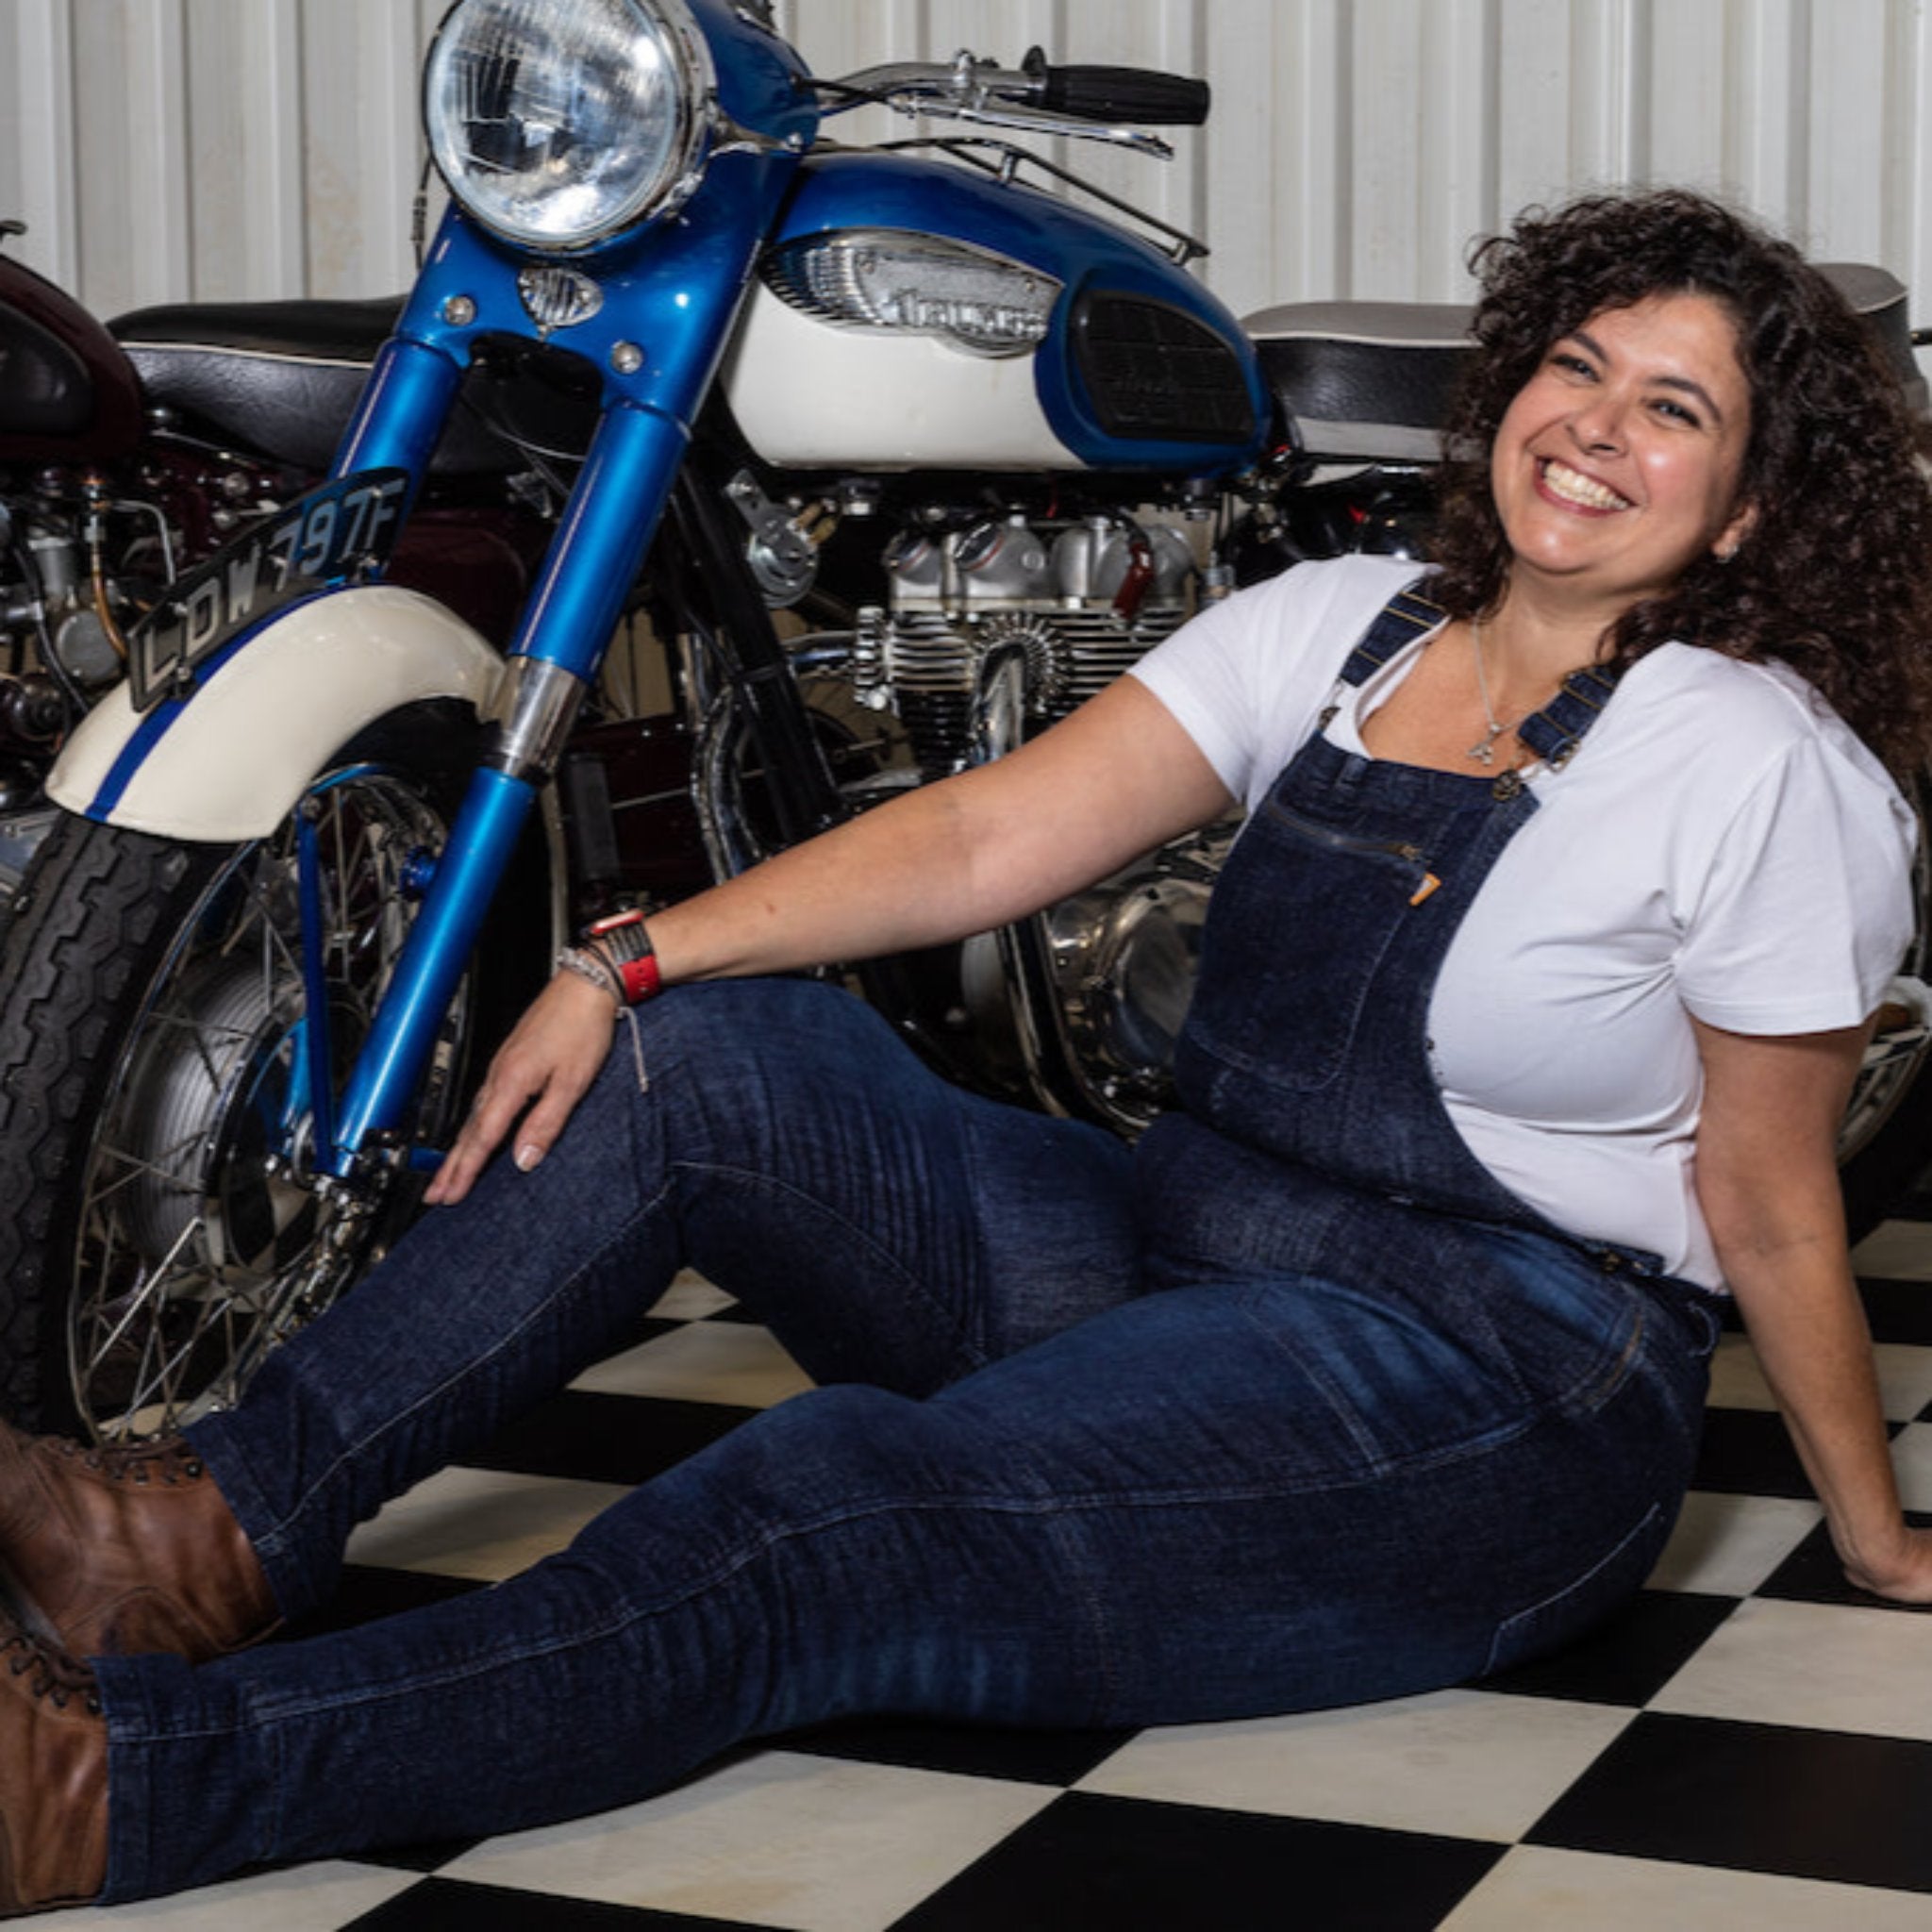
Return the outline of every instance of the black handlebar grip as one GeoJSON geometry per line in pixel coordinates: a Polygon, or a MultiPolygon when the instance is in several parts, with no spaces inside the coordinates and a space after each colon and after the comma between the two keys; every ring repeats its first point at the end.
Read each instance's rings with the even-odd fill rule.
{"type": "Polygon", "coordinates": [[[1206,81],[1132,68],[1098,65],[1033,66],[1030,55],[1028,68],[1045,82],[1040,106],[1082,119],[1147,125],[1199,125],[1207,121],[1211,92],[1206,81]]]}

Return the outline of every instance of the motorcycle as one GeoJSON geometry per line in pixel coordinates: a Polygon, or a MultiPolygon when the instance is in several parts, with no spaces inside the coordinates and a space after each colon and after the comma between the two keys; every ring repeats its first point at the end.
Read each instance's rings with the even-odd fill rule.
{"type": "MultiPolygon", "coordinates": [[[[493,1037],[545,973],[555,945],[592,916],[676,897],[902,790],[1004,753],[1113,678],[1208,600],[1307,556],[1423,552],[1443,404],[1464,347],[1464,311],[1343,304],[1273,310],[1241,325],[1187,272],[1201,245],[1008,141],[1018,131],[1168,151],[1148,127],[1204,119],[1206,88],[1164,74],[958,58],[814,80],[757,0],[458,0],[425,63],[425,131],[451,202],[319,488],[276,508],[166,588],[126,633],[127,675],[74,729],[46,784],[59,810],[17,898],[0,971],[0,1402],[15,1417],[111,1436],[145,1433],[233,1400],[274,1345],[340,1295],[406,1222],[493,1037]],[[508,440],[558,520],[506,648],[398,572],[459,398],[488,376],[525,399],[508,440]],[[821,139],[826,120],[867,103],[968,128],[852,150],[821,139]]],[[[1206,900],[1232,824],[1179,841],[1015,927],[850,975],[934,1064],[976,1086],[1134,1132],[1161,1106],[1206,900]]],[[[1905,995],[1875,1047],[1845,1132],[1854,1215],[1873,1219],[1918,1158],[1931,1101],[1925,1024],[1905,995]]],[[[1908,375],[1902,291],[1887,276],[1857,291],[1908,375]]]]}

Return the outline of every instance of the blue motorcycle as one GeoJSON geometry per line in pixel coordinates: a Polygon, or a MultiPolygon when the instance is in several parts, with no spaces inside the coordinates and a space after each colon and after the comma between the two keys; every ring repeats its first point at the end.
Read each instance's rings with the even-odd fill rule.
{"type": "MultiPolygon", "coordinates": [[[[1187,272],[1199,245],[1007,142],[1013,129],[1165,150],[1146,126],[1206,117],[1199,82],[1116,68],[908,63],[816,81],[756,0],[459,0],[428,54],[423,95],[429,149],[451,196],[419,278],[368,364],[234,354],[206,307],[179,345],[229,410],[326,408],[329,381],[361,384],[328,480],[177,581],[128,633],[128,677],[73,733],[47,785],[62,810],[14,906],[0,977],[0,1401],[14,1417],[111,1436],[144,1433],[233,1400],[271,1348],[341,1293],[406,1222],[493,1040],[586,920],[686,892],[899,790],[999,755],[1108,681],[1207,599],[1307,555],[1417,548],[1465,318],[1458,309],[1297,308],[1239,323],[1187,272]],[[522,501],[555,526],[507,652],[384,570],[444,439],[485,434],[510,455],[522,501]],[[826,142],[825,122],[867,103],[962,129],[859,150],[826,142]]],[[[1159,1106],[1205,901],[1230,827],[1183,841],[1018,927],[852,975],[933,1061],[963,1080],[1132,1131],[1159,1106]]],[[[1871,1191],[1889,1193],[1932,1103],[1920,1018],[1903,1007],[1863,1091],[1871,1191]]],[[[1904,328],[1894,283],[1868,304],[1904,328]]]]}

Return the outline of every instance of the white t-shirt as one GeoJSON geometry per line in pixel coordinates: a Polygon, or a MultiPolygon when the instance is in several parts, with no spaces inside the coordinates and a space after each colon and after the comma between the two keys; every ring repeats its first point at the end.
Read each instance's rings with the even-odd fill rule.
{"type": "MultiPolygon", "coordinates": [[[[1472,1151],[1505,1186],[1569,1232],[1655,1251],[1672,1273],[1715,1288],[1723,1279],[1691,1185],[1702,1072],[1688,1015],[1740,1034],[1789,1034],[1854,1025],[1876,1007],[1911,935],[1912,815],[1883,768],[1804,680],[1782,665],[1745,664],[1696,647],[1668,643],[1638,661],[1570,763],[1524,771],[1540,808],[1507,845],[1451,942],[1431,1003],[1429,1053],[1449,1115],[1472,1151]]],[[[1419,575],[1413,562],[1354,558],[1300,567],[1209,608],[1142,660],[1133,673],[1162,701],[1251,811],[1333,701],[1344,659],[1389,596],[1419,575]]],[[[1360,724],[1415,664],[1420,641],[1343,702],[1327,733],[1340,747],[1361,752],[1360,724]]]]}

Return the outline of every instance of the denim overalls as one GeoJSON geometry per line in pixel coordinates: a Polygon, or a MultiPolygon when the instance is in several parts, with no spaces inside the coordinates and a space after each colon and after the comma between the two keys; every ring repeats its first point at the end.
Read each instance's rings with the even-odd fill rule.
{"type": "MultiPolygon", "coordinates": [[[[784,980],[684,986],[640,1012],[648,1091],[624,1036],[555,1151],[527,1176],[499,1158],[463,1207],[437,1213],[332,1312],[273,1356],[244,1404],[191,1430],[292,1617],[327,1600],[351,1527],[428,1472],[479,1455],[507,1422],[628,1342],[673,1273],[689,1262],[740,1297],[821,1383],[679,1459],[650,1441],[602,1444],[610,1480],[638,1483],[559,1554],[487,1591],[191,1670],[167,1657],[104,1660],[100,1684],[112,1732],[109,1897],[205,1881],[243,1863],[503,1831],[647,1795],[741,1740],[857,1711],[1080,1727],[1227,1718],[1402,1694],[1507,1668],[1587,1627],[1639,1586],[1662,1544],[1692,1467],[1715,1323],[1698,1292],[1549,1227],[1488,1178],[1449,1124],[1426,1063],[1427,998],[1448,940],[1503,844],[1535,808],[1521,785],[1351,758],[1317,738],[1293,759],[1227,865],[1179,1070],[1189,1107],[1130,1152],[1101,1130],[964,1095],[920,1066],[874,1012],[825,986],[784,980]]],[[[1521,734],[1554,760],[1606,695],[1587,678],[1521,734]]],[[[1437,614],[1401,597],[1348,666],[1354,679],[1437,614]]]]}
{"type": "MultiPolygon", "coordinates": [[[[1245,1174],[1239,1198],[1216,1199],[1214,1148],[1203,1129],[1283,1162],[1284,1207],[1267,1250],[1275,1266],[1304,1266],[1316,1235],[1292,1204],[1307,1199],[1308,1175],[1353,1190],[1360,1213],[1390,1203],[1364,1252],[1429,1244],[1414,1263],[1434,1265],[1445,1228],[1407,1209],[1572,1241],[1494,1179],[1468,1149],[1446,1111],[1430,1064],[1427,1024],[1431,997],[1451,941],[1507,843],[1539,808],[1534,792],[1514,771],[1469,774],[1385,762],[1339,749],[1318,730],[1283,770],[1235,845],[1217,883],[1205,930],[1200,975],[1175,1059],[1184,1112],[1159,1124],[1147,1149],[1157,1171],[1183,1168],[1179,1200],[1162,1203],[1190,1227],[1197,1260],[1212,1250],[1208,1226],[1263,1212],[1245,1174]]],[[[1575,672],[1549,706],[1517,727],[1522,742],[1556,770],[1574,757],[1615,688],[1607,671],[1575,672]]],[[[1445,614],[1411,589],[1391,599],[1344,663],[1339,686],[1353,691],[1445,614]]],[[[1657,1274],[1656,1257],[1577,1240],[1601,1265],[1657,1274]]],[[[1228,1230],[1240,1252],[1258,1237],[1228,1230]]]]}

